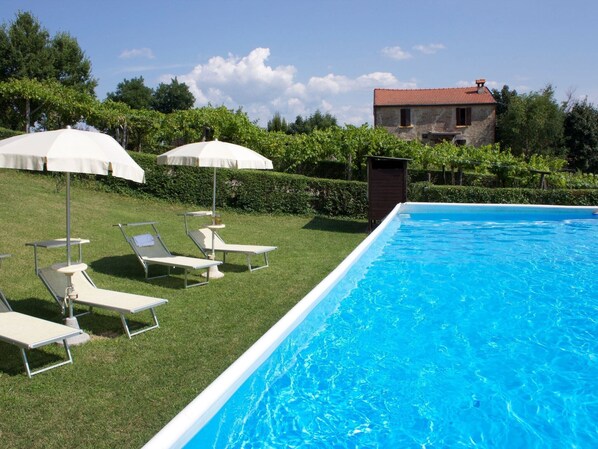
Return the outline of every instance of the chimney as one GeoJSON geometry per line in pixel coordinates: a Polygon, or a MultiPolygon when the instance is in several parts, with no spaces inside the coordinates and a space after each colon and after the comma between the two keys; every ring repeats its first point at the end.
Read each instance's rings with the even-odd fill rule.
{"type": "Polygon", "coordinates": [[[476,80],[477,88],[477,93],[480,94],[484,93],[485,91],[484,87],[486,79],[478,79],[476,80]]]}

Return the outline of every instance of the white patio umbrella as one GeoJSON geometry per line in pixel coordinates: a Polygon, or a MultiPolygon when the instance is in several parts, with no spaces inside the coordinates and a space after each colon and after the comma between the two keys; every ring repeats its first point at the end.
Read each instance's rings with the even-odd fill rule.
{"type": "MultiPolygon", "coordinates": [[[[158,165],[176,165],[202,167],[214,167],[213,184],[212,216],[214,220],[216,210],[216,181],[217,177],[216,172],[217,168],[244,169],[273,169],[272,163],[269,159],[250,149],[242,146],[230,143],[213,140],[215,141],[200,142],[192,143],[177,147],[163,154],[158,156],[157,161],[158,165]]],[[[218,277],[217,271],[217,267],[213,267],[210,276],[218,277]]],[[[214,244],[212,244],[212,258],[214,258],[214,244]]]]}
{"type": "MultiPolygon", "coordinates": [[[[113,174],[113,176],[141,183],[144,182],[144,171],[112,137],[98,132],[76,130],[68,128],[59,130],[26,134],[0,140],[0,168],[6,168],[43,171],[62,172],[66,173],[66,232],[67,266],[71,266],[70,185],[70,173],[81,173],[103,175],[113,174]]],[[[70,313],[72,319],[72,303],[70,313]]]]}
{"type": "Polygon", "coordinates": [[[272,163],[269,159],[250,149],[242,146],[230,143],[215,140],[213,141],[192,143],[177,147],[163,154],[158,156],[157,161],[158,165],[176,165],[202,167],[213,167],[214,171],[212,213],[214,217],[216,209],[216,168],[245,169],[273,169],[272,163]]]}
{"type": "Polygon", "coordinates": [[[103,175],[113,174],[113,176],[141,183],[144,182],[144,171],[112,137],[98,132],[82,131],[68,128],[59,130],[26,134],[0,140],[0,168],[8,168],[30,170],[60,172],[66,173],[66,218],[67,264],[71,265],[70,246],[70,173],[81,173],[103,175]]]}

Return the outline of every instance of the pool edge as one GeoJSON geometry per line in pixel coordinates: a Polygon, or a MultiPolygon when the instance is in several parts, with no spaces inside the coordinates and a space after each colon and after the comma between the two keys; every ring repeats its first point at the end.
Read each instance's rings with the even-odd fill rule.
{"type": "Polygon", "coordinates": [[[179,449],[189,442],[193,437],[218,411],[239,387],[272,353],[280,343],[296,328],[363,253],[384,230],[397,214],[425,213],[448,211],[465,211],[474,207],[488,213],[507,210],[511,212],[524,211],[545,212],[549,210],[556,213],[578,211],[587,216],[596,213],[598,206],[515,205],[511,204],[422,203],[409,202],[398,204],[374,231],[369,235],[330,273],[231,365],[151,439],[141,449],[179,449]]]}
{"type": "Polygon", "coordinates": [[[369,234],[347,257],[244,353],[223,372],[154,436],[141,449],[179,449],[189,442],[193,437],[219,410],[239,387],[272,353],[278,346],[305,318],[329,291],[348,270],[354,262],[375,240],[393,218],[397,214],[404,203],[399,203],[389,214],[376,229],[369,234]]]}

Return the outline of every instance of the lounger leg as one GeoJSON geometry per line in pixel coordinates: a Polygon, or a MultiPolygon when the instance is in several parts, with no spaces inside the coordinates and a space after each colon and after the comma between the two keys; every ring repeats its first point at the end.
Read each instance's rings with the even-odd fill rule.
{"type": "Polygon", "coordinates": [[[153,325],[146,327],[132,333],[129,328],[124,314],[120,314],[122,324],[125,331],[129,339],[136,335],[143,333],[156,328],[159,328],[159,324],[156,313],[154,307],[148,310],[150,310],[152,317],[153,325]]]}
{"type": "Polygon", "coordinates": [[[131,338],[131,334],[128,327],[124,314],[121,313],[120,316],[123,327],[129,339],[131,338]]]}
{"type": "Polygon", "coordinates": [[[35,375],[49,370],[55,368],[68,364],[73,364],[72,355],[68,343],[67,339],[64,339],[63,342],[67,358],[67,360],[55,364],[35,371],[31,371],[26,354],[25,349],[20,348],[22,358],[24,362],[25,367],[28,377],[30,378],[35,375]]]}
{"type": "Polygon", "coordinates": [[[184,287],[187,288],[204,285],[208,283],[209,281],[209,266],[206,270],[206,280],[202,282],[192,283],[194,284],[188,284],[188,278],[187,280],[188,274],[188,269],[185,269],[184,283],[184,287]]]}
{"type": "Polygon", "coordinates": [[[247,256],[248,260],[249,270],[252,272],[260,269],[265,268],[269,266],[268,253],[264,253],[264,265],[255,267],[252,267],[250,261],[250,257],[249,255],[247,256]]]}
{"type": "Polygon", "coordinates": [[[30,378],[32,377],[32,373],[31,373],[27,357],[24,349],[22,348],[20,348],[21,355],[23,360],[28,377],[30,378]]]}

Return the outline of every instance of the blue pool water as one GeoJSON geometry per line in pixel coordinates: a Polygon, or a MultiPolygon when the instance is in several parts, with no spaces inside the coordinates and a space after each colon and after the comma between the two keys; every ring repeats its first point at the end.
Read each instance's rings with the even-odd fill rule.
{"type": "Polygon", "coordinates": [[[305,320],[243,385],[185,448],[283,448],[598,448],[598,219],[520,215],[460,215],[448,220],[445,215],[397,216],[379,238],[305,320]]]}

